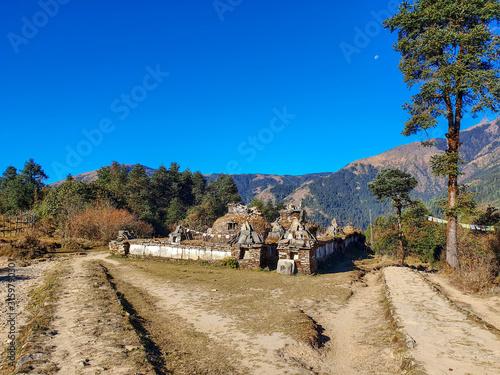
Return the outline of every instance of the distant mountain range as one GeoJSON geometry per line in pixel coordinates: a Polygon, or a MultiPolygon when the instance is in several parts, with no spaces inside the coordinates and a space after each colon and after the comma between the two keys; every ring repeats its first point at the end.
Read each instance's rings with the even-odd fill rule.
{"type": "MultiPolygon", "coordinates": [[[[274,201],[280,200],[304,205],[311,219],[322,225],[327,225],[334,218],[343,223],[350,221],[360,227],[366,227],[370,219],[370,210],[373,219],[384,213],[389,207],[376,201],[371,194],[367,186],[380,170],[391,167],[401,169],[415,176],[420,181],[413,195],[428,202],[446,193],[446,179],[433,177],[429,164],[431,156],[444,151],[447,143],[444,139],[434,139],[434,145],[426,148],[419,142],[400,146],[375,156],[355,161],[336,172],[318,173],[299,176],[280,175],[246,174],[232,175],[238,187],[244,203],[248,203],[255,197],[266,201],[270,199],[274,201]]],[[[478,203],[500,205],[500,119],[490,122],[482,123],[461,132],[462,147],[461,152],[466,163],[463,168],[462,182],[470,184],[472,191],[477,193],[478,203]]],[[[97,170],[73,177],[78,180],[91,181],[97,179],[97,170]]],[[[219,174],[205,175],[210,180],[217,178],[219,174]]],[[[154,174],[154,169],[145,167],[148,175],[154,174]]]]}

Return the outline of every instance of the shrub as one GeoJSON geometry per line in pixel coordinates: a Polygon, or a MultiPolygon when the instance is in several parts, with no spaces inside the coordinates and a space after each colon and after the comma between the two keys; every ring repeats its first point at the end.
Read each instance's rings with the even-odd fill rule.
{"type": "Polygon", "coordinates": [[[221,264],[222,266],[226,266],[226,267],[235,269],[238,268],[238,261],[235,259],[230,257],[226,257],[222,259],[221,264]]]}
{"type": "Polygon", "coordinates": [[[109,241],[117,237],[119,230],[126,230],[134,232],[139,236],[151,236],[153,232],[153,227],[149,224],[138,220],[136,216],[124,209],[117,209],[113,207],[108,203],[104,202],[98,202],[93,206],[89,207],[84,211],[69,218],[69,231],[71,237],[82,238],[90,240],[109,241]]]}
{"type": "Polygon", "coordinates": [[[18,240],[9,243],[1,244],[0,249],[0,255],[7,256],[11,258],[15,258],[32,259],[40,257],[47,253],[49,249],[48,245],[40,241],[37,236],[30,232],[28,232],[25,237],[18,240]]]}
{"type": "Polygon", "coordinates": [[[459,228],[459,254],[460,268],[454,275],[455,281],[464,288],[474,292],[479,292],[484,291],[492,287],[497,283],[500,272],[500,233],[485,233],[472,231],[468,229],[459,228]]]}

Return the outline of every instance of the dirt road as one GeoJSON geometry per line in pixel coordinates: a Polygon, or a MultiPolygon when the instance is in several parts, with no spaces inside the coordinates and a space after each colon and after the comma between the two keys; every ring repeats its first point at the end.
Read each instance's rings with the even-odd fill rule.
{"type": "MultiPolygon", "coordinates": [[[[41,334],[30,350],[33,358],[23,351],[25,363],[18,369],[27,373],[90,374],[318,374],[415,374],[419,372],[404,365],[411,356],[430,374],[500,374],[500,343],[498,337],[461,314],[429,287],[422,277],[409,269],[388,267],[380,271],[375,263],[365,266],[366,274],[355,267],[342,266],[334,272],[315,277],[289,278],[273,274],[245,273],[251,282],[242,289],[223,285],[223,277],[239,275],[237,271],[203,267],[184,269],[180,266],[155,264],[156,275],[149,267],[151,263],[109,259],[107,253],[94,253],[83,257],[68,258],[62,261],[42,263],[27,267],[22,271],[30,277],[19,278],[18,291],[21,299],[20,310],[28,303],[27,289],[41,283],[41,274],[57,264],[61,273],[54,285],[54,298],[47,304],[54,304],[49,329],[41,334]],[[408,350],[394,344],[395,332],[386,314],[384,277],[395,313],[403,331],[413,338],[416,343],[414,349],[408,350]],[[286,324],[282,318],[314,323],[320,333],[319,346],[312,347],[299,340],[285,327],[297,327],[297,323],[286,324]],[[253,311],[244,308],[248,298],[265,301],[253,311]],[[277,284],[269,286],[269,279],[277,284]]],[[[457,300],[464,296],[455,294],[457,300]]],[[[363,269],[360,261],[355,264],[363,269]]]]}
{"type": "Polygon", "coordinates": [[[500,374],[500,341],[498,336],[476,323],[467,319],[467,316],[453,308],[448,302],[437,294],[423,279],[417,272],[407,268],[389,267],[384,270],[385,278],[395,312],[401,323],[403,329],[414,341],[414,348],[412,352],[415,359],[423,365],[429,374],[489,374],[493,375],[500,374]]]}

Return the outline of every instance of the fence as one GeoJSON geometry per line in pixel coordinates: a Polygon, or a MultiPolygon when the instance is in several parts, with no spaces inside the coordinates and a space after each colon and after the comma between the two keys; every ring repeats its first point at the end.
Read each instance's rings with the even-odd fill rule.
{"type": "Polygon", "coordinates": [[[29,212],[21,212],[17,215],[1,216],[0,221],[0,231],[3,237],[10,236],[15,236],[18,234],[25,232],[30,228],[34,227],[36,220],[36,214],[32,212],[28,211],[29,212]]]}

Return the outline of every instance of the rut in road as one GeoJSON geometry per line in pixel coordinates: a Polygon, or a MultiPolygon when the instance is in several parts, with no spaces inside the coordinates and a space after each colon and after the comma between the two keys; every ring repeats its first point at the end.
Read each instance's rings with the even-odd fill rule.
{"type": "Polygon", "coordinates": [[[320,351],[313,351],[307,348],[296,346],[287,347],[284,354],[306,366],[312,368],[315,374],[326,375],[335,374],[350,375],[369,374],[378,375],[401,374],[401,358],[395,355],[390,340],[390,333],[383,303],[383,285],[380,271],[374,271],[366,274],[362,279],[351,286],[353,294],[344,307],[335,312],[326,310],[313,317],[323,326],[324,334],[329,340],[320,351]]]}

